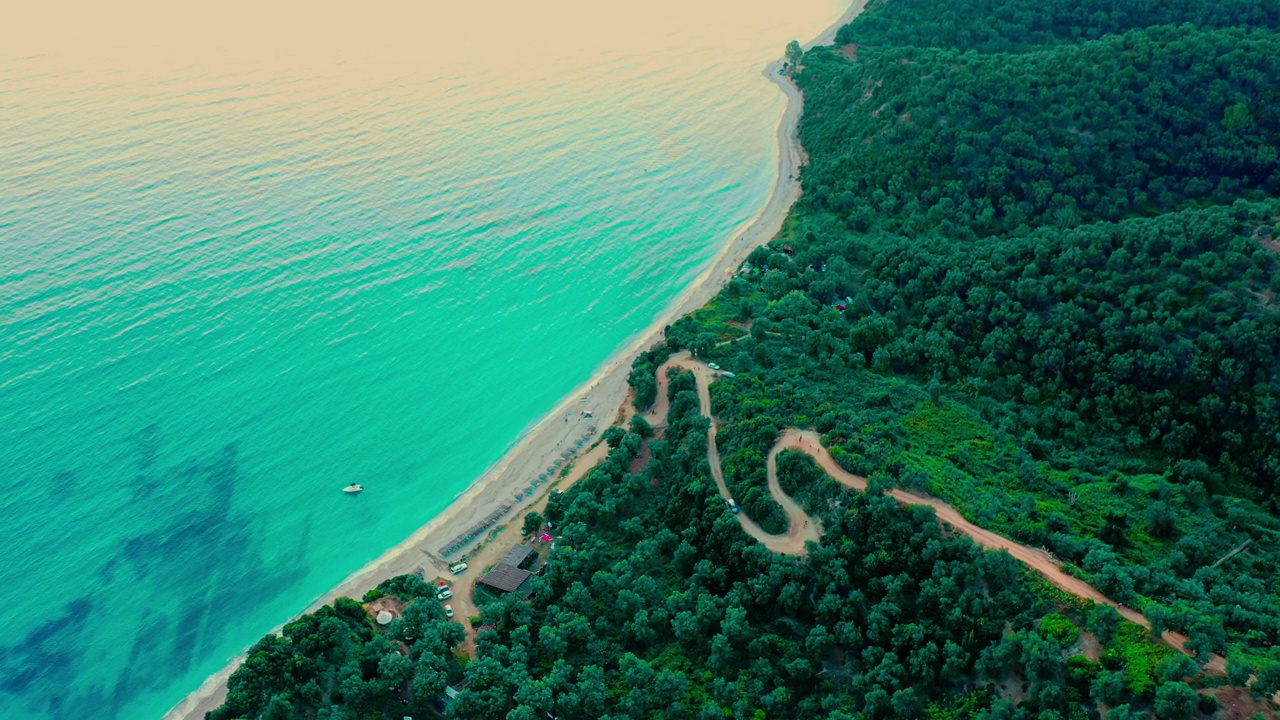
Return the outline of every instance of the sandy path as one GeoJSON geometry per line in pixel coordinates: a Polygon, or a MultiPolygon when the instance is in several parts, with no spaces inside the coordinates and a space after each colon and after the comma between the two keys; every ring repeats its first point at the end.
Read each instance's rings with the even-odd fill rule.
{"type": "Polygon", "coordinates": [[[777,466],[776,457],[782,449],[776,443],[768,454],[766,463],[768,487],[771,495],[774,499],[784,509],[789,521],[789,535],[798,535],[802,546],[804,542],[811,541],[815,543],[819,542],[825,531],[820,521],[816,518],[812,518],[789,496],[781,489],[777,475],[777,466]]]}
{"type": "MultiPolygon", "coordinates": [[[[693,360],[686,351],[674,355],[657,370],[657,379],[659,400],[646,418],[656,427],[665,427],[669,410],[667,369],[678,366],[697,375],[697,387],[701,413],[711,419],[707,445],[707,454],[711,472],[721,496],[727,501],[732,498],[724,480],[716,439],[717,422],[711,412],[709,386],[713,379],[712,372],[705,364],[693,360]]],[[[745,531],[775,553],[802,556],[806,554],[805,541],[819,541],[822,533],[820,523],[815,519],[811,519],[798,505],[782,492],[776,477],[775,453],[771,452],[768,457],[769,488],[772,496],[786,511],[789,527],[786,535],[775,535],[767,532],[741,511],[735,515],[745,531]]]]}
{"type": "MultiPolygon", "coordinates": [[[[1076,596],[1116,608],[1125,619],[1150,629],[1151,623],[1138,611],[1115,602],[1084,581],[1064,572],[1046,552],[1028,547],[975,525],[961,516],[956,509],[938,499],[896,488],[887,493],[903,505],[925,505],[934,509],[938,519],[970,537],[982,547],[993,550],[1004,550],[1057,587],[1076,596]]],[[[822,469],[844,486],[862,491],[867,487],[867,479],[845,472],[818,441],[815,433],[807,433],[807,442],[792,440],[789,446],[811,455],[822,469]]],[[[1188,656],[1193,655],[1186,647],[1188,638],[1182,634],[1165,630],[1159,639],[1188,656]]],[[[1204,668],[1208,674],[1225,675],[1225,659],[1215,654],[1204,668]]],[[[788,439],[785,433],[778,445],[787,443],[788,439]]]]}
{"type": "MultiPolygon", "coordinates": [[[[987,550],[1005,551],[1057,587],[1076,596],[1115,608],[1125,619],[1151,630],[1151,624],[1142,613],[1113,601],[1084,580],[1067,575],[1047,552],[1031,548],[971,523],[953,507],[935,497],[926,496],[899,488],[894,488],[886,494],[904,505],[926,505],[932,508],[938,519],[965,534],[987,550]]],[[[779,536],[759,535],[762,530],[743,515],[738,515],[746,531],[775,552],[786,552],[790,555],[804,555],[804,540],[818,542],[823,533],[817,519],[810,520],[796,552],[796,525],[809,517],[778,485],[776,456],[784,450],[798,450],[811,456],[824,471],[843,486],[862,492],[867,488],[867,479],[853,474],[841,467],[822,444],[822,440],[815,431],[787,428],[769,451],[769,492],[787,512],[791,525],[788,542],[778,542],[779,536]],[[773,550],[778,545],[787,550],[773,550]]],[[[710,369],[685,354],[674,356],[666,364],[692,370],[698,379],[698,393],[704,413],[710,419],[710,369]]],[[[717,423],[713,420],[708,456],[712,461],[712,472],[723,496],[728,496],[719,469],[719,456],[714,454],[714,431],[717,423]]],[[[1175,650],[1190,656],[1186,635],[1165,630],[1160,639],[1175,650]]],[[[1210,675],[1226,675],[1226,659],[1215,654],[1203,669],[1210,675]]],[[[666,388],[666,378],[659,376],[659,388],[666,388]]]]}
{"type": "MultiPolygon", "coordinates": [[[[784,430],[769,452],[767,462],[768,485],[771,496],[786,510],[790,528],[786,535],[771,535],[741,512],[736,517],[746,532],[777,554],[806,555],[805,541],[819,542],[823,533],[819,520],[809,517],[799,505],[782,491],[777,478],[776,456],[781,452],[792,449],[808,454],[831,477],[850,489],[865,491],[868,485],[866,479],[843,470],[821,443],[820,435],[814,431],[789,428],[784,430]]],[[[937,519],[971,538],[979,545],[990,550],[1005,551],[1057,587],[1073,595],[1115,608],[1126,619],[1150,630],[1151,623],[1138,611],[1115,602],[1084,581],[1068,574],[1044,551],[1031,548],[976,525],[966,519],[954,508],[941,500],[895,487],[886,493],[902,505],[923,505],[933,508],[937,519]]],[[[707,453],[712,473],[722,497],[730,498],[723,476],[715,438],[717,422],[712,414],[709,387],[716,374],[705,364],[692,358],[688,352],[680,352],[673,356],[657,370],[658,400],[646,417],[654,427],[666,427],[669,408],[667,370],[675,366],[692,372],[696,376],[701,413],[711,419],[707,453]]],[[[1193,655],[1186,647],[1188,638],[1182,634],[1165,630],[1160,637],[1163,642],[1189,656],[1193,655]]],[[[1214,654],[1203,670],[1210,675],[1225,675],[1225,658],[1214,654]]]]}
{"type": "MultiPolygon", "coordinates": [[[[635,355],[659,342],[664,327],[704,305],[715,296],[752,250],[775,237],[800,191],[798,175],[805,156],[798,139],[798,125],[802,110],[802,95],[789,80],[777,74],[783,62],[779,59],[766,66],[761,74],[783,92],[788,101],[775,133],[779,152],[774,184],[765,207],[735,231],[711,262],[653,323],[604,362],[586,383],[563,399],[552,411],[524,431],[508,452],[460,495],[453,504],[413,534],[301,610],[300,614],[311,612],[341,596],[358,597],[387,578],[422,568],[427,577],[448,574],[447,563],[436,554],[440,547],[478,522],[524,487],[579,437],[588,425],[578,414],[579,409],[593,410],[602,427],[623,406],[628,393],[626,378],[635,355]]],[[[164,720],[198,719],[221,704],[226,696],[226,681],[246,656],[240,654],[164,715],[164,720]]],[[[837,30],[861,12],[866,0],[856,0],[843,15],[805,47],[831,43],[837,30]]]]}

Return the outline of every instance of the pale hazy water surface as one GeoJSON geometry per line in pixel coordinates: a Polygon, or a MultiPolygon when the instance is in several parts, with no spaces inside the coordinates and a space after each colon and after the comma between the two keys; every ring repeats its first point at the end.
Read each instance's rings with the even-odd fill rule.
{"type": "Polygon", "coordinates": [[[665,308],[735,229],[763,205],[772,179],[782,95],[758,74],[791,38],[808,39],[840,14],[839,0],[660,2],[618,10],[555,0],[438,14],[389,5],[377,17],[344,15],[262,17],[231,5],[219,18],[139,15],[9,23],[0,43],[0,467],[9,482],[0,503],[0,718],[155,718],[254,640],[431,518],[509,447],[517,435],[665,308]],[[356,500],[338,492],[349,481],[370,488],[356,500]]]}

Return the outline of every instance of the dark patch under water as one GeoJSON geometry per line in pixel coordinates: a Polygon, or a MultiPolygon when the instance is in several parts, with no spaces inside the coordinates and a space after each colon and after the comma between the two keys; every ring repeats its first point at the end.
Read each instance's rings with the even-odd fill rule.
{"type": "MultiPolygon", "coordinates": [[[[187,672],[198,657],[204,657],[224,639],[228,619],[295,586],[307,572],[305,533],[297,550],[289,553],[287,562],[268,562],[253,535],[254,514],[232,510],[232,501],[241,478],[236,444],[229,444],[211,459],[192,457],[168,470],[156,472],[157,433],[153,425],[143,432],[146,442],[133,444],[141,472],[136,500],[167,520],[158,529],[125,538],[96,572],[100,590],[69,599],[33,598],[32,604],[61,602],[58,616],[39,624],[17,640],[0,647],[0,705],[20,706],[25,713],[54,720],[115,717],[141,693],[166,686],[173,676],[187,672]],[[74,681],[91,668],[84,648],[96,646],[94,614],[124,612],[136,615],[128,662],[114,678],[88,686],[74,681]],[[143,595],[127,597],[125,607],[119,607],[119,582],[163,594],[168,587],[188,600],[178,608],[143,595]],[[240,568],[232,578],[219,568],[240,568]]],[[[52,480],[60,486],[76,487],[75,475],[60,471],[52,480]]]]}

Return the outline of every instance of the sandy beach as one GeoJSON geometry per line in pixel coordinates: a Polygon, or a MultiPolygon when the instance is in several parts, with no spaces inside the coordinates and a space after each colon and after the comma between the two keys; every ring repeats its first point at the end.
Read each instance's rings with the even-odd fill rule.
{"type": "MultiPolygon", "coordinates": [[[[798,140],[798,125],[802,110],[802,96],[791,82],[779,74],[781,59],[768,65],[762,74],[785,94],[788,102],[777,128],[779,152],[775,179],[768,201],[752,219],[736,230],[709,265],[650,326],[603,363],[586,384],[561,400],[554,409],[524,431],[516,444],[448,507],[419,530],[300,611],[309,612],[342,596],[359,597],[386,578],[422,569],[427,578],[448,574],[447,564],[438,551],[506,503],[514,503],[514,495],[525,488],[568,449],[573,448],[592,425],[602,431],[615,418],[630,392],[626,380],[634,356],[660,341],[663,328],[681,316],[707,304],[753,249],[774,238],[800,192],[798,173],[806,158],[798,140]],[[591,411],[595,417],[585,418],[582,411],[591,411]]],[[[201,718],[224,701],[228,677],[243,660],[243,655],[231,659],[227,666],[165,714],[164,719],[201,718]]],[[[866,0],[858,0],[834,23],[805,47],[832,43],[837,29],[851,21],[863,8],[866,0]]],[[[547,494],[543,486],[534,498],[520,501],[502,523],[530,504],[540,503],[547,494]]],[[[580,472],[602,452],[579,458],[580,472]]]]}

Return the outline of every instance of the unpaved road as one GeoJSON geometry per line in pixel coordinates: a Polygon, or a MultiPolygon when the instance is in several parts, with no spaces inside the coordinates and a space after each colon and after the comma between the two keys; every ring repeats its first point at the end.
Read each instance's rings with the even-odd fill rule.
{"type": "MultiPolygon", "coordinates": [[[[1055,586],[1073,595],[1115,608],[1126,619],[1150,629],[1152,625],[1141,613],[1132,608],[1121,606],[1084,581],[1068,574],[1045,552],[1018,543],[974,524],[966,519],[954,508],[938,499],[901,489],[895,488],[886,493],[903,505],[925,505],[933,508],[938,519],[971,538],[982,547],[993,550],[1004,550],[1039,574],[1055,586]]],[[[816,432],[789,430],[785,431],[771,453],[771,457],[781,448],[797,449],[810,455],[825,472],[844,486],[864,492],[868,484],[866,479],[849,473],[840,467],[821,444],[816,432]]],[[[1160,638],[1176,650],[1191,656],[1186,646],[1188,638],[1176,632],[1165,631],[1160,638]]],[[[1225,674],[1225,659],[1215,654],[1204,668],[1210,674],[1225,674]]]]}
{"type": "MultiPolygon", "coordinates": [[[[693,360],[686,351],[673,356],[657,370],[658,401],[645,418],[656,427],[666,426],[669,409],[667,370],[675,366],[691,372],[696,376],[701,413],[712,420],[708,436],[707,455],[712,475],[722,497],[727,501],[732,499],[724,480],[716,441],[717,423],[712,414],[709,387],[714,372],[703,363],[693,360]]],[[[768,459],[769,486],[771,493],[787,513],[789,528],[785,535],[772,535],[740,511],[736,516],[745,531],[775,553],[803,556],[806,552],[805,542],[821,540],[822,531],[819,521],[809,518],[799,506],[781,491],[776,478],[775,452],[770,452],[768,459]]]]}
{"type": "MultiPolygon", "coordinates": [[[[787,535],[770,535],[742,513],[737,516],[745,531],[774,552],[805,556],[805,541],[819,541],[823,531],[818,520],[807,516],[803,509],[782,491],[777,479],[776,455],[784,450],[793,449],[809,454],[827,474],[848,488],[865,492],[867,479],[852,474],[840,467],[821,443],[820,436],[812,430],[785,429],[768,454],[768,485],[771,496],[785,509],[789,522],[787,535]]],[[[1126,619],[1150,629],[1151,623],[1138,611],[1115,602],[1084,581],[1068,574],[1044,551],[1034,549],[976,525],[966,519],[954,508],[941,500],[896,487],[887,493],[902,505],[924,505],[933,508],[938,519],[971,538],[982,547],[992,550],[1004,550],[1057,587],[1073,595],[1115,608],[1126,619]]],[[[696,378],[701,410],[711,421],[708,443],[708,458],[713,476],[722,496],[729,498],[721,470],[716,440],[716,421],[711,413],[709,387],[715,372],[683,351],[673,356],[658,371],[658,400],[654,408],[646,417],[655,426],[666,425],[668,409],[666,369],[677,367],[693,372],[696,378]]],[[[1186,636],[1172,631],[1164,631],[1160,639],[1178,651],[1190,655],[1186,636]]],[[[1204,668],[1211,675],[1225,675],[1225,659],[1215,654],[1204,668]]]]}

